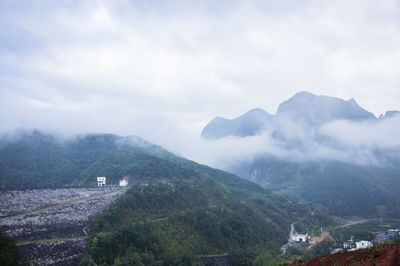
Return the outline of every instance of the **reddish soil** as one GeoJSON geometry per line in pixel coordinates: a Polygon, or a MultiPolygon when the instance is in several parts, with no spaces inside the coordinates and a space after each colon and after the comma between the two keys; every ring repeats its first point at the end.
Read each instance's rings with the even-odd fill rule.
{"type": "Polygon", "coordinates": [[[348,265],[365,265],[363,266],[372,265],[381,265],[383,266],[400,265],[400,243],[391,243],[376,248],[364,249],[348,252],[343,252],[324,256],[316,257],[312,259],[307,262],[292,264],[298,266],[316,266],[325,265],[329,266],[348,265]]]}

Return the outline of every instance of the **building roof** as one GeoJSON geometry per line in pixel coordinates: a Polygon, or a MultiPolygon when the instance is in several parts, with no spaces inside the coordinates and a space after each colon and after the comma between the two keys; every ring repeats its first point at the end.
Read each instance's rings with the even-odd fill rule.
{"type": "Polygon", "coordinates": [[[294,235],[308,235],[308,233],[304,232],[299,232],[294,235]]]}

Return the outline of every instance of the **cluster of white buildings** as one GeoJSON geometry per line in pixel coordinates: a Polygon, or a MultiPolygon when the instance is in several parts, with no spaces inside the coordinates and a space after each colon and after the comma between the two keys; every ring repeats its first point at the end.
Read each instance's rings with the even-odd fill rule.
{"type": "Polygon", "coordinates": [[[364,240],[358,241],[353,241],[352,239],[343,243],[343,248],[350,251],[355,250],[361,249],[368,248],[372,247],[374,244],[379,244],[394,240],[400,239],[400,230],[398,229],[391,229],[384,232],[376,232],[374,233],[375,237],[374,241],[368,241],[364,240]]]}
{"type": "Polygon", "coordinates": [[[369,248],[373,246],[373,241],[369,241],[365,240],[356,241],[348,240],[350,241],[345,241],[343,244],[343,249],[350,251],[361,249],[369,248]]]}

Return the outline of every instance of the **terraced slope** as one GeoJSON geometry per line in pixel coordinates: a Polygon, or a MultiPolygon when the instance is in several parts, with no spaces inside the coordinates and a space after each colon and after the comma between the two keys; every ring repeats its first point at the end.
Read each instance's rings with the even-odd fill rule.
{"type": "Polygon", "coordinates": [[[88,237],[85,228],[93,216],[103,210],[113,201],[126,191],[118,187],[106,187],[108,188],[95,189],[91,188],[87,189],[83,188],[73,189],[54,189],[0,192],[0,201],[9,203],[1,206],[2,219],[0,221],[0,226],[10,238],[17,242],[18,251],[23,259],[31,261],[40,265],[77,265],[80,261],[85,249],[88,237]]]}

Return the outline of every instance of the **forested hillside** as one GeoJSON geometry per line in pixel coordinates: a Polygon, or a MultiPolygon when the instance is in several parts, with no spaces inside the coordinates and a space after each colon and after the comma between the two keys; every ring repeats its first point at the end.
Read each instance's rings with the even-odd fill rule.
{"type": "Polygon", "coordinates": [[[96,176],[107,176],[107,184],[116,184],[128,172],[129,163],[136,163],[139,158],[148,154],[156,154],[168,156],[168,152],[137,137],[121,137],[110,134],[94,134],[77,137],[66,140],[59,139],[52,135],[45,134],[39,131],[23,132],[12,138],[0,138],[0,189],[23,189],[78,186],[96,185],[96,176]],[[115,161],[119,161],[119,166],[115,167],[115,161]],[[123,169],[118,168],[123,165],[123,169]]]}
{"type": "Polygon", "coordinates": [[[124,196],[111,205],[109,209],[95,218],[89,229],[91,234],[90,254],[99,265],[139,264],[154,265],[193,264],[199,262],[199,256],[229,254],[236,265],[249,265],[259,256],[266,252],[277,256],[280,247],[287,239],[291,223],[296,222],[296,229],[312,231],[334,223],[329,216],[274,194],[258,185],[229,173],[198,164],[174,155],[137,137],[122,137],[105,134],[84,136],[62,141],[52,136],[37,132],[25,133],[12,141],[8,140],[0,143],[2,189],[19,188],[80,186],[96,186],[96,176],[107,176],[107,184],[116,184],[124,176],[130,176],[130,187],[124,196]]]}
{"type": "Polygon", "coordinates": [[[292,198],[298,198],[305,202],[324,208],[333,215],[344,217],[358,216],[365,217],[386,217],[398,218],[400,209],[397,203],[400,199],[398,191],[400,189],[399,168],[391,167],[369,167],[334,161],[294,162],[277,159],[270,157],[259,157],[248,165],[244,164],[236,166],[239,172],[244,171],[250,176],[250,180],[278,193],[289,196],[292,198]]]}
{"type": "Polygon", "coordinates": [[[283,197],[278,196],[254,184],[227,173],[190,162],[180,163],[157,159],[155,164],[151,164],[151,171],[143,172],[147,179],[153,181],[149,184],[137,184],[132,187],[104,213],[96,217],[90,228],[92,238],[90,252],[96,263],[108,265],[128,264],[133,265],[176,265],[181,264],[185,265],[198,263],[200,256],[216,254],[218,255],[229,254],[235,265],[251,265],[256,258],[266,252],[276,255],[280,253],[278,248],[286,242],[291,223],[298,220],[298,228],[311,230],[334,223],[329,217],[320,213],[314,213],[306,206],[292,202],[283,197]]]}

